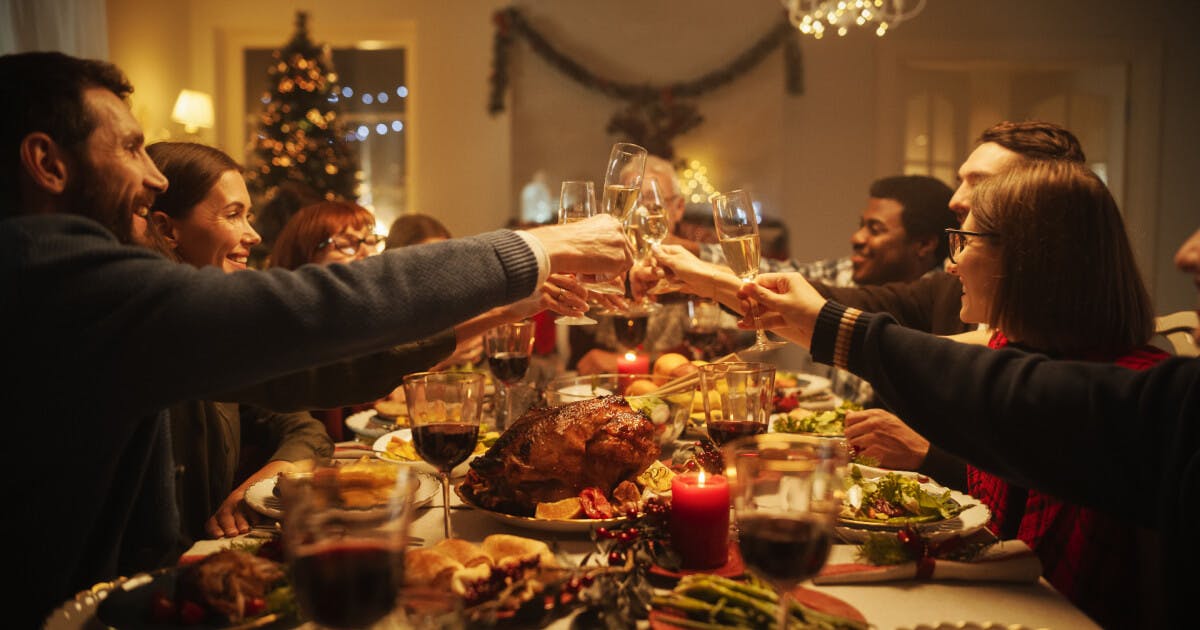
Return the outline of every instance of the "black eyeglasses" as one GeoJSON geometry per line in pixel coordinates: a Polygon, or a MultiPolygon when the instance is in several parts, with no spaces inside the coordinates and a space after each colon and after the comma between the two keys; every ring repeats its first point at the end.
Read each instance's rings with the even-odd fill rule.
{"type": "Polygon", "coordinates": [[[376,251],[381,250],[386,240],[385,236],[374,234],[370,234],[364,237],[358,237],[347,234],[338,234],[326,239],[317,245],[317,249],[319,250],[331,245],[336,250],[348,256],[355,256],[361,246],[365,245],[376,251]]]}
{"type": "Polygon", "coordinates": [[[948,253],[951,262],[957,264],[957,255],[960,254],[967,244],[967,237],[972,237],[995,238],[997,235],[993,233],[986,233],[950,228],[944,229],[948,239],[949,248],[948,253]]]}

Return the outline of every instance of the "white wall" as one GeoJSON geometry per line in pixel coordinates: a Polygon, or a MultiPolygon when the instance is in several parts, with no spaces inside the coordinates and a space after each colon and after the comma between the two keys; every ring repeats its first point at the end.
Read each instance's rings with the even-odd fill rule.
{"type": "MultiPolygon", "coordinates": [[[[1140,150],[1131,139],[1127,163],[1146,207],[1129,208],[1130,230],[1138,235],[1147,279],[1161,313],[1195,305],[1195,288],[1170,264],[1174,250],[1200,223],[1189,185],[1200,171],[1200,86],[1196,80],[1200,41],[1188,31],[1200,21],[1200,4],[1186,0],[1094,0],[930,0],[924,14],[890,32],[884,41],[859,31],[841,39],[803,40],[806,94],[796,98],[783,93],[783,63],[778,53],[743,80],[697,104],[708,122],[676,143],[679,152],[707,162],[718,187],[746,186],[791,228],[793,255],[806,259],[842,255],[869,181],[901,170],[880,138],[889,113],[880,103],[880,85],[887,85],[888,51],[984,41],[1001,53],[1015,53],[1030,43],[1073,50],[1110,42],[1118,50],[1157,51],[1161,74],[1151,84],[1131,84],[1132,98],[1149,97],[1158,128],[1137,131],[1140,150]],[[1148,153],[1158,164],[1157,172],[1138,172],[1148,153]]],[[[176,4],[134,0],[109,0],[109,38],[112,59],[128,71],[138,88],[135,109],[149,130],[172,127],[166,120],[174,95],[185,86],[211,90],[222,83],[218,50],[230,32],[276,28],[279,44],[291,33],[292,13],[298,5],[312,12],[312,31],[318,40],[391,23],[412,26],[416,43],[413,78],[418,88],[413,154],[419,210],[441,217],[458,235],[495,228],[515,214],[519,188],[537,168],[546,168],[552,189],[564,178],[600,178],[611,139],[603,128],[621,104],[583,89],[558,74],[521,43],[514,49],[508,113],[492,118],[486,112],[492,45],[491,13],[506,3],[497,0],[421,1],[311,0],[307,2],[188,0],[176,4]]],[[[767,30],[782,13],[776,1],[525,0],[517,3],[524,15],[565,51],[606,75],[657,83],[691,78],[729,60],[767,30]]],[[[213,136],[225,150],[240,153],[224,136],[213,136]]]]}

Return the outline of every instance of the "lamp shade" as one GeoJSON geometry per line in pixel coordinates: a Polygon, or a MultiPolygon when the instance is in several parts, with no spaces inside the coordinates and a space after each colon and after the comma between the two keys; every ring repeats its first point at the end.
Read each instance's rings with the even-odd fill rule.
{"type": "Polygon", "coordinates": [[[187,89],[182,89],[176,101],[171,115],[171,119],[184,125],[186,133],[195,133],[198,128],[211,128],[214,124],[214,113],[212,99],[210,95],[206,93],[187,89]]]}

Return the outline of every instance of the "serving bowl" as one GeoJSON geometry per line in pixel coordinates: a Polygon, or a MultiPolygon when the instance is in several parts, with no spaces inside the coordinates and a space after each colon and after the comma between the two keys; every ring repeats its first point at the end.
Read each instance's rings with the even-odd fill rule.
{"type": "Polygon", "coordinates": [[[656,394],[654,390],[674,380],[670,377],[651,374],[623,374],[606,373],[583,376],[563,377],[550,380],[544,390],[547,405],[554,407],[573,402],[614,394],[623,396],[635,410],[643,412],[654,425],[655,434],[660,446],[668,446],[678,438],[686,426],[697,384],[670,388],[668,394],[656,394]]]}

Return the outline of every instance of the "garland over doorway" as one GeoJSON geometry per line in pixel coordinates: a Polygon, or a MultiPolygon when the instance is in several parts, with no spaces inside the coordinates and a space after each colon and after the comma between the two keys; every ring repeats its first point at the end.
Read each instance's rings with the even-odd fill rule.
{"type": "Polygon", "coordinates": [[[697,98],[721,88],[748,73],[780,46],[784,49],[786,88],[791,95],[803,95],[803,68],[797,30],[785,19],[731,61],[697,78],[660,85],[642,84],[617,81],[600,76],[585,67],[581,62],[566,56],[530,25],[516,8],[510,7],[494,13],[493,20],[496,26],[488,112],[494,115],[505,110],[504,95],[509,85],[508,61],[512,45],[517,37],[524,38],[538,55],[569,78],[585,87],[626,102],[626,106],[609,120],[606,132],[619,134],[644,147],[651,153],[670,159],[674,157],[673,141],[677,137],[701,124],[703,119],[695,105],[678,100],[697,98]]]}

